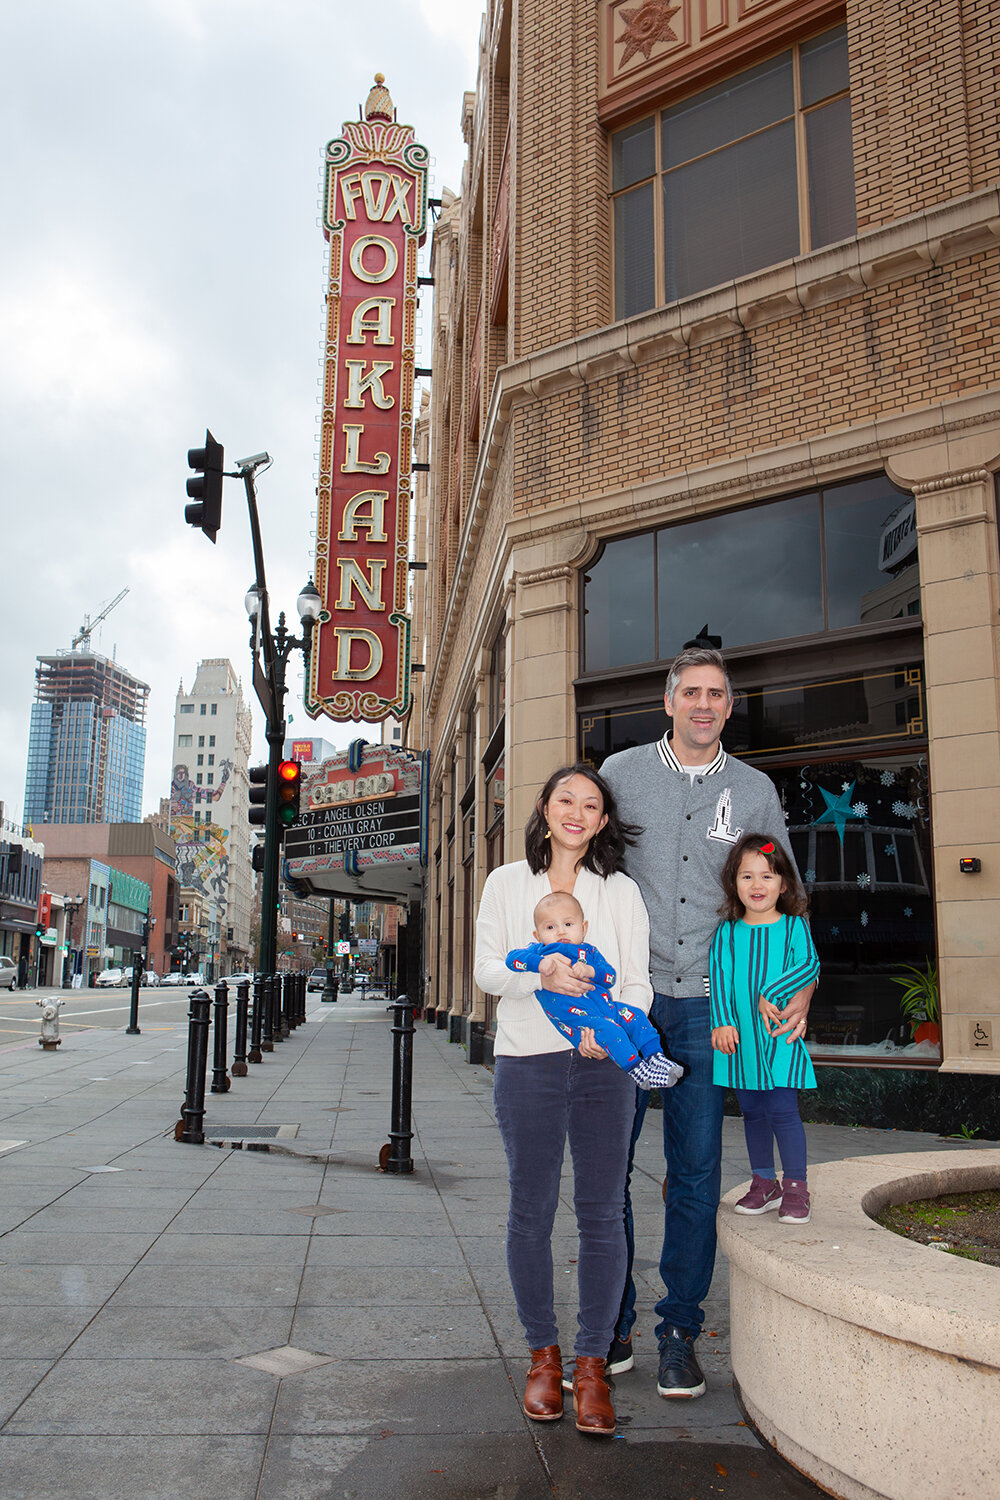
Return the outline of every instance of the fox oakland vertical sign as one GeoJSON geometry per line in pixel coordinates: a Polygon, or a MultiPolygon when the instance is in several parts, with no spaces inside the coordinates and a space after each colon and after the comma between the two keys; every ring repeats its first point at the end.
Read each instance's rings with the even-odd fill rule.
{"type": "Polygon", "coordinates": [[[408,552],[418,251],[426,226],[428,152],[414,140],[413,128],[395,123],[393,104],[378,73],[361,121],[344,123],[343,134],[327,146],[324,229],[330,245],[325,371],[318,494],[316,581],[324,609],[313,641],[305,705],[313,718],[323,714],[338,720],[373,721],[407,712],[410,696],[410,623],[407,613],[408,552]]]}

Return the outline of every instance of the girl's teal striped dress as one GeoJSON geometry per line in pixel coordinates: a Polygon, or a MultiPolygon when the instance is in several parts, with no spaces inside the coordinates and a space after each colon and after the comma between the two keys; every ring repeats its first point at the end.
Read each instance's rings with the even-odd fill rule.
{"type": "Polygon", "coordinates": [[[769,1037],[757,1003],[761,996],[780,1007],[817,978],[820,965],[807,923],[803,917],[782,915],[772,924],[749,924],[744,921],[720,923],[710,949],[710,971],[711,1027],[736,1026],[740,1043],[733,1054],[714,1052],[713,1081],[716,1085],[753,1090],[769,1090],[777,1087],[814,1088],[816,1083],[813,1067],[803,1039],[789,1044],[785,1036],[769,1037]]]}

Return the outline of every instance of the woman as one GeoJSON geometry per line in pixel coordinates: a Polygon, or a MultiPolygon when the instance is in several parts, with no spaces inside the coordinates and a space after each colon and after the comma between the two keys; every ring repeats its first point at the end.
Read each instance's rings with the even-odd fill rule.
{"type": "Polygon", "coordinates": [[[567,1136],[574,1165],[574,1201],[580,1240],[578,1262],[579,1308],[573,1395],[578,1430],[609,1437],[616,1427],[605,1367],[627,1269],[623,1219],[624,1184],[636,1098],[635,1083],[608,1059],[587,1031],[577,1051],[553,1026],[533,993],[538,988],[580,997],[592,984],[571,974],[569,958],[556,953],[542,959],[538,975],[510,972],[504,963],[509,950],[524,946],[532,930],[534,906],[548,892],[571,892],[582,906],[591,940],[619,975],[613,998],[647,1014],[651,1004],[647,914],[636,885],[620,871],[622,856],[638,831],[620,823],[613,794],[593,768],[580,764],[555,771],[542,790],[525,832],[526,861],[498,867],[486,880],[477,922],[474,978],[482,990],[498,996],[494,1104],[508,1162],[511,1194],[507,1236],[508,1269],[531,1355],[523,1410],[533,1421],[554,1421],[563,1415],[562,1368],[554,1310],[551,1238],[567,1136]]]}

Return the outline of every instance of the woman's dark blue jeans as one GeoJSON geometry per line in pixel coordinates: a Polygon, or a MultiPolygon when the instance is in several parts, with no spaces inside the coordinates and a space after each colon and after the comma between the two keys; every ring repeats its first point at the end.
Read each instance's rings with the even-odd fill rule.
{"type": "Polygon", "coordinates": [[[567,1138],[574,1167],[574,1204],[579,1235],[578,1270],[579,1310],[575,1354],[604,1358],[610,1345],[625,1277],[626,1255],[623,1204],[636,1090],[631,1078],[608,1059],[594,1061],[570,1050],[524,1057],[499,1056],[495,1066],[494,1107],[508,1162],[511,1197],[507,1230],[507,1263],[519,1315],[531,1350],[559,1343],[554,1307],[551,1234],[559,1198],[561,1170],[567,1138]]]}

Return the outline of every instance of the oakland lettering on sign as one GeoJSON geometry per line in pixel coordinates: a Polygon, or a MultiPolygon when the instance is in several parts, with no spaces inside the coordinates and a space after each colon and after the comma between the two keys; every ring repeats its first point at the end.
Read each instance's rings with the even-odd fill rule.
{"type": "Polygon", "coordinates": [[[311,716],[370,722],[405,713],[410,701],[410,622],[407,615],[408,555],[418,250],[425,234],[428,153],[414,138],[412,127],[399,124],[381,75],[377,75],[361,121],[344,123],[343,135],[328,144],[324,228],[330,247],[325,370],[318,494],[316,580],[324,610],[314,636],[304,705],[311,716]]]}

